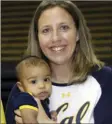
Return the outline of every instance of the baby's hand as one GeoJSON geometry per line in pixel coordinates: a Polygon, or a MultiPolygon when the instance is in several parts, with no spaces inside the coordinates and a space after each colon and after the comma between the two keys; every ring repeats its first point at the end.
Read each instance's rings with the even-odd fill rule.
{"type": "Polygon", "coordinates": [[[56,124],[57,117],[57,113],[53,111],[52,112],[52,117],[51,115],[52,119],[52,120],[47,116],[43,107],[40,100],[39,99],[34,97],[34,98],[38,104],[39,109],[37,119],[39,124],[40,122],[40,124],[45,123],[52,124],[56,124]]]}
{"type": "Polygon", "coordinates": [[[57,112],[55,111],[51,111],[51,118],[53,121],[57,121],[57,112]]]}

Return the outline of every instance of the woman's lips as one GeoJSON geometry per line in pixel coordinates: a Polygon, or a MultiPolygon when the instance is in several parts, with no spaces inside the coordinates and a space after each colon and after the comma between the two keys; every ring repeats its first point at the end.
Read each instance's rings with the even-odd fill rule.
{"type": "Polygon", "coordinates": [[[54,47],[49,48],[53,51],[58,52],[59,52],[65,49],[66,46],[56,46],[54,47]]]}

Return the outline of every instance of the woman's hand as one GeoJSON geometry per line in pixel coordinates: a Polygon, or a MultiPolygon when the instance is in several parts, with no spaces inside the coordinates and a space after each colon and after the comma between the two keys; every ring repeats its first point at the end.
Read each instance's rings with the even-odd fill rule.
{"type": "Polygon", "coordinates": [[[24,123],[23,122],[21,116],[20,110],[19,109],[14,111],[15,115],[15,120],[16,124],[24,123]]]}

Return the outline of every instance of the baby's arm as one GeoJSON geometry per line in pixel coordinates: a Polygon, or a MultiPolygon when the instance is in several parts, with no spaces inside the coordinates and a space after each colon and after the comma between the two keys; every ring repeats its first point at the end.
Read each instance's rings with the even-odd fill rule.
{"type": "Polygon", "coordinates": [[[51,124],[55,123],[56,124],[56,122],[51,120],[46,114],[44,109],[42,105],[41,104],[39,99],[35,98],[29,94],[24,92],[25,93],[20,93],[18,96],[14,101],[15,109],[16,111],[19,107],[19,115],[18,112],[15,112],[16,116],[15,117],[15,121],[19,123],[30,123],[30,124],[34,123],[38,124],[39,122],[39,124],[46,123],[53,123],[51,124]]]}
{"type": "Polygon", "coordinates": [[[42,104],[41,104],[39,99],[35,98],[36,102],[37,101],[39,109],[37,118],[38,122],[38,123],[42,124],[42,123],[55,124],[56,124],[56,121],[54,121],[48,117],[46,113],[45,112],[44,108],[43,108],[42,104]]]}
{"type": "MultiPolygon", "coordinates": [[[[36,119],[36,122],[34,117],[35,115],[32,114],[32,115],[31,114],[31,112],[29,112],[29,114],[27,117],[27,115],[25,111],[23,114],[24,114],[23,116],[22,113],[22,112],[19,110],[15,110],[15,118],[16,124],[24,123],[28,123],[28,118],[28,116],[32,116],[33,116],[34,119],[29,119],[31,120],[35,120],[31,122],[35,122],[35,124],[41,124],[45,123],[52,124],[56,124],[56,121],[51,121],[53,120],[49,119],[47,115],[46,115],[44,110],[42,110],[43,108],[39,111],[38,111],[36,119]],[[24,115],[25,115],[26,116],[26,118],[25,116],[26,122],[25,120],[23,121],[24,116],[23,118],[24,115]],[[38,120],[38,121],[37,122],[37,120],[38,120]]],[[[32,124],[30,121],[29,122],[31,124],[32,124]]],[[[28,113],[28,111],[26,112],[28,113]]]]}
{"type": "Polygon", "coordinates": [[[26,108],[22,108],[24,109],[20,109],[21,115],[23,122],[23,123],[28,124],[28,123],[31,124],[35,124],[33,123],[38,124],[37,120],[38,112],[38,111],[32,109],[26,108]]]}
{"type": "Polygon", "coordinates": [[[13,99],[14,110],[20,109],[19,110],[21,115],[22,123],[26,123],[24,124],[28,123],[26,124],[31,123],[29,124],[36,123],[37,124],[37,120],[38,110],[38,105],[36,101],[34,100],[33,95],[32,97],[29,93],[23,92],[21,92],[16,95],[15,96],[13,99]]]}
{"type": "Polygon", "coordinates": [[[38,111],[34,114],[33,112],[33,115],[30,109],[25,109],[27,110],[23,109],[17,110],[15,112],[15,118],[16,124],[20,123],[24,123],[22,122],[27,123],[29,122],[30,124],[32,119],[32,122],[34,122],[38,124],[38,123],[41,124],[43,123],[56,124],[56,121],[52,121],[46,114],[40,102],[40,100],[37,101],[36,99],[37,102],[39,107],[39,111],[38,111]],[[28,113],[28,117],[27,115],[28,113]],[[36,119],[35,117],[36,115],[36,119]],[[29,119],[31,120],[28,120],[29,119]]]}

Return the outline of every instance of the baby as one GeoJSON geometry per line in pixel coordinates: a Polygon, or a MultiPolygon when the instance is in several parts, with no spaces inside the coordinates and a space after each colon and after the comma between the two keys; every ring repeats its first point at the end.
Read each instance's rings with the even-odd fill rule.
{"type": "Polygon", "coordinates": [[[53,112],[50,113],[48,105],[49,101],[48,97],[50,96],[52,90],[51,77],[51,71],[47,63],[43,60],[42,59],[35,56],[30,56],[25,58],[21,61],[20,61],[16,67],[16,72],[18,80],[17,85],[20,91],[22,91],[18,94],[15,94],[13,98],[12,98],[14,109],[15,110],[19,109],[21,113],[21,118],[22,116],[23,123],[56,123],[56,112],[53,112]],[[41,113],[40,118],[38,118],[39,114],[39,112],[41,113]],[[50,119],[51,117],[52,119],[52,120],[50,119]],[[41,111],[40,109],[41,107],[41,111]],[[52,113],[52,116],[51,114],[52,113]]]}

